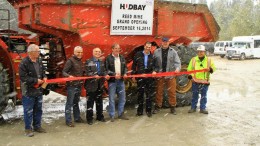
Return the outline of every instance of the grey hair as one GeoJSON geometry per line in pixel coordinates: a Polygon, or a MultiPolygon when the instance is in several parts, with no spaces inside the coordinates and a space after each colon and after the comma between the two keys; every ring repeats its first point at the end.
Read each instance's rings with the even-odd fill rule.
{"type": "Polygon", "coordinates": [[[39,48],[39,46],[35,44],[30,44],[27,49],[27,52],[30,52],[35,51],[35,48],[39,48]]]}
{"type": "Polygon", "coordinates": [[[84,49],[80,46],[76,46],[75,48],[74,46],[74,52],[78,49],[82,49],[82,50],[84,49]]]}

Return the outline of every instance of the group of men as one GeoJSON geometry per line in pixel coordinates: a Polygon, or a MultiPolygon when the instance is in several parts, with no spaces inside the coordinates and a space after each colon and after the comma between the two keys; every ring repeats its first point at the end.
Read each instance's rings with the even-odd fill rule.
{"type": "MultiPolygon", "coordinates": [[[[94,77],[83,81],[79,80],[75,81],[70,81],[66,83],[67,89],[67,99],[65,107],[65,121],[67,126],[74,127],[74,123],[83,123],[84,121],[80,116],[79,103],[81,92],[81,87],[84,86],[87,92],[87,103],[86,120],[89,125],[93,125],[93,109],[94,101],[96,104],[96,121],[106,122],[103,113],[103,102],[102,95],[105,89],[104,84],[106,79],[108,83],[109,105],[108,111],[111,123],[115,121],[116,115],[115,99],[117,94],[118,100],[118,119],[130,120],[124,113],[124,109],[126,98],[124,79],[127,77],[127,66],[125,58],[120,53],[121,49],[119,44],[115,43],[112,47],[112,53],[104,59],[100,48],[93,48],[93,56],[85,61],[85,65],[82,61],[83,48],[79,46],[74,47],[74,55],[68,59],[62,72],[63,76],[69,78],[85,76],[94,77]],[[74,122],[72,119],[72,108],[74,122]]],[[[167,90],[170,107],[170,113],[176,115],[176,78],[174,75],[165,77],[160,77],[156,76],[157,73],[172,72],[180,73],[181,67],[181,62],[177,53],[174,49],[169,46],[170,42],[168,37],[163,37],[161,47],[156,49],[153,54],[151,52],[152,42],[145,42],[143,50],[136,53],[133,59],[132,70],[131,75],[137,75],[151,74],[155,77],[150,78],[144,77],[131,78],[135,82],[137,82],[138,100],[137,116],[143,116],[144,102],[146,105],[145,112],[149,118],[159,112],[163,102],[164,86],[167,90]],[[153,110],[152,102],[155,95],[155,105],[153,110]],[[144,99],[144,93],[146,98],[144,99]]],[[[34,135],[32,131],[43,133],[47,131],[41,127],[42,105],[42,89],[34,86],[44,83],[47,80],[42,63],[39,60],[39,47],[33,44],[28,47],[28,57],[23,59],[19,67],[22,91],[22,98],[24,110],[25,134],[30,137],[34,135]]],[[[201,93],[200,113],[209,114],[206,109],[207,97],[207,93],[209,82],[209,73],[213,73],[215,70],[214,62],[205,55],[205,47],[201,45],[198,49],[198,55],[191,60],[188,67],[188,71],[192,70],[207,69],[207,71],[192,74],[187,77],[193,81],[192,89],[193,95],[191,109],[187,112],[191,113],[196,112],[197,104],[199,98],[198,94],[201,93]]]]}

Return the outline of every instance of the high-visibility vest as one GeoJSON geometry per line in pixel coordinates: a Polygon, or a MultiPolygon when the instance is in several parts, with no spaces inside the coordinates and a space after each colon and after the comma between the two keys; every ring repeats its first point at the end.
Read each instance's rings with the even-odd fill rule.
{"type": "MultiPolygon", "coordinates": [[[[196,73],[194,73],[193,80],[194,82],[198,83],[209,84],[210,73],[208,72],[204,72],[204,78],[198,78],[196,77],[196,73]]],[[[210,68],[211,64],[211,59],[207,57],[206,56],[207,62],[206,66],[207,65],[206,67],[203,68],[210,68]]],[[[196,60],[194,56],[192,59],[192,69],[195,70],[196,62],[196,60]]]]}

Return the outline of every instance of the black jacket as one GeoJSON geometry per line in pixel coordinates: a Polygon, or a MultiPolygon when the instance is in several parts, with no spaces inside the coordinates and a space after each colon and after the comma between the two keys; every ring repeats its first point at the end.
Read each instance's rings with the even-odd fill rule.
{"type": "Polygon", "coordinates": [[[151,73],[154,71],[155,67],[155,60],[152,54],[151,53],[148,55],[147,68],[145,69],[144,59],[145,55],[144,55],[143,51],[140,51],[136,53],[133,60],[132,69],[132,74],[136,74],[151,73]]]}
{"type": "MultiPolygon", "coordinates": [[[[64,68],[62,72],[62,75],[65,77],[69,77],[71,75],[75,77],[79,77],[83,76],[84,72],[84,66],[81,60],[82,59],[80,59],[75,56],[71,56],[73,57],[70,57],[67,61],[64,66],[64,68]]],[[[67,86],[81,86],[83,83],[83,81],[68,81],[67,84],[67,86]]]]}
{"type": "MultiPolygon", "coordinates": [[[[107,74],[106,69],[105,71],[105,66],[104,61],[99,60],[100,66],[100,72],[98,75],[98,69],[96,65],[96,61],[98,61],[93,57],[91,58],[87,60],[86,59],[85,67],[86,75],[89,76],[93,76],[97,75],[102,76],[106,76],[107,74]]],[[[98,87],[99,87],[100,90],[103,90],[104,86],[105,78],[96,79],[94,78],[92,79],[88,79],[85,81],[85,85],[84,86],[88,93],[89,92],[93,92],[97,91],[98,87]]]]}
{"type": "Polygon", "coordinates": [[[47,78],[45,74],[45,69],[43,65],[41,60],[39,58],[37,61],[39,64],[39,78],[33,64],[32,60],[27,56],[27,57],[22,60],[19,66],[19,72],[21,83],[21,88],[23,97],[24,96],[30,96],[34,97],[37,96],[41,96],[42,94],[42,90],[43,89],[34,87],[38,82],[38,78],[39,79],[47,78]]]}
{"type": "MultiPolygon", "coordinates": [[[[116,75],[115,70],[115,66],[114,61],[115,59],[113,55],[111,54],[109,55],[108,55],[105,61],[105,65],[107,72],[108,75],[110,76],[114,76],[116,75]]],[[[127,72],[127,68],[125,58],[121,55],[119,54],[121,65],[121,76],[125,75],[127,72]]],[[[112,82],[116,81],[115,80],[115,79],[116,78],[112,77],[107,81],[112,82]]]]}

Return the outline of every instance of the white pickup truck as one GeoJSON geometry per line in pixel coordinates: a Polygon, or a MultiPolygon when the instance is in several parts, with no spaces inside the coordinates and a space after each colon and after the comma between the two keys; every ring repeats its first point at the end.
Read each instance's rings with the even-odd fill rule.
{"type": "Polygon", "coordinates": [[[243,60],[247,58],[260,58],[260,36],[239,36],[237,37],[233,37],[232,42],[233,43],[232,47],[227,48],[226,55],[227,59],[237,58],[238,59],[243,60]]]}

